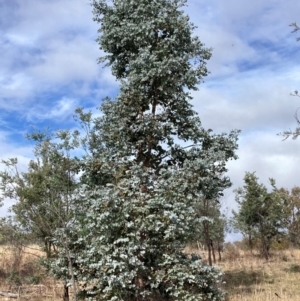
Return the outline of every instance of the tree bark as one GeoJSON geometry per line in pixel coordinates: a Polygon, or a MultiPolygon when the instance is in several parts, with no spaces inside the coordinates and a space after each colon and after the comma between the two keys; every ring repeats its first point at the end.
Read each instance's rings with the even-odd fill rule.
{"type": "Polygon", "coordinates": [[[212,260],[211,251],[211,247],[210,243],[207,244],[208,250],[208,262],[211,267],[212,265],[212,260]]]}
{"type": "Polygon", "coordinates": [[[205,221],[203,222],[203,226],[205,237],[206,243],[208,250],[208,262],[211,267],[212,265],[212,256],[211,241],[209,233],[209,226],[207,221],[205,221]]]}
{"type": "Polygon", "coordinates": [[[64,286],[64,288],[63,301],[69,301],[69,288],[67,284],[67,281],[65,281],[64,286]]]}
{"type": "Polygon", "coordinates": [[[249,239],[248,237],[249,244],[251,255],[253,255],[253,243],[251,234],[249,234],[249,239]]]}
{"type": "MultiPolygon", "coordinates": [[[[68,261],[69,272],[71,276],[71,278],[73,289],[74,294],[73,295],[73,301],[77,301],[77,292],[76,281],[74,273],[72,259],[70,255],[69,245],[66,241],[65,243],[66,252],[68,261]]],[[[68,293],[68,299],[64,300],[65,301],[69,301],[69,291],[68,293]]]]}
{"type": "Polygon", "coordinates": [[[217,248],[219,257],[218,261],[221,262],[222,260],[221,251],[222,253],[222,247],[220,243],[221,242],[217,242],[217,248]]]}
{"type": "Polygon", "coordinates": [[[216,264],[216,259],[214,245],[212,240],[210,238],[210,243],[212,252],[213,260],[214,264],[216,264]]]}

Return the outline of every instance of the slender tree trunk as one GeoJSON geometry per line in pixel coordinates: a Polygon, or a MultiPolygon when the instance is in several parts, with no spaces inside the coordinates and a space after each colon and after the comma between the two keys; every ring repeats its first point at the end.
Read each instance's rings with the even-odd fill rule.
{"type": "Polygon", "coordinates": [[[199,244],[201,243],[197,240],[198,251],[201,255],[201,259],[204,255],[205,253],[205,245],[199,244]]]}
{"type": "Polygon", "coordinates": [[[253,255],[253,245],[252,236],[250,232],[248,240],[249,242],[249,244],[251,255],[253,255]]]}
{"type": "Polygon", "coordinates": [[[269,260],[269,253],[265,242],[263,240],[263,252],[264,256],[267,261],[269,260]]]}
{"type": "Polygon", "coordinates": [[[219,257],[218,261],[221,262],[222,260],[221,251],[222,253],[222,247],[219,241],[217,243],[217,248],[219,257]]]}
{"type": "Polygon", "coordinates": [[[67,284],[67,281],[65,281],[64,286],[64,288],[63,301],[69,301],[69,288],[67,284]]]}
{"type": "Polygon", "coordinates": [[[200,248],[200,244],[198,240],[197,241],[197,245],[199,253],[201,249],[202,251],[202,248],[200,248]]]}
{"type": "MultiPolygon", "coordinates": [[[[75,277],[73,267],[72,260],[70,254],[68,243],[66,241],[65,245],[66,251],[68,262],[69,272],[71,276],[71,278],[73,289],[73,293],[74,293],[73,297],[73,301],[77,301],[77,290],[75,277]]],[[[69,300],[68,298],[67,300],[69,300]]]]}
{"type": "Polygon", "coordinates": [[[214,245],[212,240],[210,238],[210,243],[212,252],[213,260],[214,264],[216,264],[216,259],[214,245]]]}
{"type": "Polygon", "coordinates": [[[263,220],[263,216],[259,214],[260,220],[260,232],[262,247],[262,256],[263,254],[265,258],[268,262],[269,258],[268,243],[268,239],[266,235],[267,231],[268,231],[265,226],[263,220]]]}
{"type": "Polygon", "coordinates": [[[209,226],[207,221],[204,221],[203,223],[203,227],[205,238],[207,248],[208,252],[208,262],[211,267],[212,265],[212,254],[211,241],[209,233],[209,226]]]}
{"type": "Polygon", "coordinates": [[[211,247],[210,242],[207,243],[208,253],[208,262],[211,267],[212,265],[212,260],[211,251],[211,247]]]}
{"type": "Polygon", "coordinates": [[[263,254],[266,260],[268,261],[269,259],[269,248],[268,244],[269,245],[266,239],[263,237],[262,244],[263,250],[263,254]]]}
{"type": "Polygon", "coordinates": [[[49,243],[46,239],[44,242],[46,254],[46,258],[49,259],[51,256],[51,250],[50,241],[49,243]]]}

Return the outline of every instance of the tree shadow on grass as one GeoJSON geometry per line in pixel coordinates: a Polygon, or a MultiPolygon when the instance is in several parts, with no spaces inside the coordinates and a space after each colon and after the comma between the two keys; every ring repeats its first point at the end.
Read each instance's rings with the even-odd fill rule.
{"type": "Polygon", "coordinates": [[[257,288],[254,288],[255,285],[266,281],[266,274],[265,276],[262,272],[252,271],[239,271],[237,272],[226,272],[223,278],[225,282],[224,288],[228,293],[233,294],[250,294],[252,293],[254,289],[257,291],[257,288]]]}

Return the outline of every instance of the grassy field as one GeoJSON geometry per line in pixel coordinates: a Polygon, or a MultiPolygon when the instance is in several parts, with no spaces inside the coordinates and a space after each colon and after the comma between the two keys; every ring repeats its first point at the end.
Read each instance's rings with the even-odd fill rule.
{"type": "MultiPolygon", "coordinates": [[[[19,300],[30,300],[34,301],[51,300],[62,300],[61,296],[63,291],[61,283],[47,276],[44,270],[39,264],[39,260],[43,258],[44,254],[37,246],[30,246],[27,248],[22,250],[7,246],[0,246],[0,292],[20,295],[19,300]]],[[[4,296],[0,296],[0,300],[15,300],[4,296]]]]}
{"type": "MultiPolygon", "coordinates": [[[[224,283],[222,287],[227,293],[227,300],[235,301],[239,300],[252,301],[291,300],[300,301],[300,250],[291,249],[279,251],[273,251],[270,260],[266,261],[257,255],[252,255],[248,252],[242,251],[236,248],[232,248],[223,254],[223,261],[216,263],[224,272],[224,283]]],[[[62,300],[62,284],[49,277],[46,276],[45,272],[39,265],[37,261],[44,254],[37,247],[33,246],[25,250],[25,253],[9,247],[0,247],[0,292],[11,292],[20,296],[19,300],[29,300],[36,301],[47,300],[51,301],[62,300]]],[[[13,300],[1,295],[0,300],[13,300]]],[[[187,249],[187,252],[192,252],[197,253],[197,250],[187,249]]],[[[205,260],[205,253],[201,252],[200,254],[205,260]]]]}
{"type": "Polygon", "coordinates": [[[225,254],[224,262],[218,264],[225,273],[224,278],[225,282],[224,289],[228,294],[228,300],[237,301],[237,300],[254,301],[289,300],[300,301],[300,250],[291,250],[274,251],[272,258],[268,261],[245,252],[237,251],[232,254],[229,253],[225,254]]]}

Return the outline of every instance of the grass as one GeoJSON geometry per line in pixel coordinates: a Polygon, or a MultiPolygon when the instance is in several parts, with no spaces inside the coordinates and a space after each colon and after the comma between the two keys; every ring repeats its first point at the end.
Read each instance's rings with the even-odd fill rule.
{"type": "MultiPolygon", "coordinates": [[[[272,252],[272,256],[269,261],[264,260],[256,254],[252,255],[248,252],[242,251],[236,248],[231,248],[222,254],[224,259],[216,264],[223,270],[224,274],[222,287],[227,293],[227,300],[234,301],[271,301],[275,300],[290,301],[300,301],[300,250],[291,249],[272,252]]],[[[9,291],[13,293],[20,293],[20,300],[28,300],[37,301],[46,300],[53,301],[62,300],[62,283],[46,276],[45,272],[39,265],[37,261],[39,257],[43,257],[43,253],[34,246],[25,250],[26,254],[10,247],[2,247],[0,249],[0,291],[9,291]]],[[[199,251],[186,248],[186,251],[196,253],[199,251]]],[[[203,251],[200,254],[204,261],[206,255],[203,251]]],[[[0,300],[10,300],[3,297],[0,296],[0,300]]]]}
{"type": "Polygon", "coordinates": [[[273,300],[300,301],[300,250],[289,249],[291,250],[272,251],[272,256],[269,261],[252,254],[238,250],[234,250],[234,256],[228,252],[224,254],[224,260],[216,265],[220,267],[224,273],[224,279],[225,283],[222,288],[227,292],[227,300],[234,301],[269,301],[273,300]]]}
{"type": "Polygon", "coordinates": [[[225,280],[227,283],[225,289],[230,297],[230,300],[263,300],[265,301],[277,299],[286,300],[300,300],[300,288],[299,284],[300,274],[293,271],[292,267],[293,267],[299,263],[300,257],[300,251],[290,250],[291,251],[282,251],[275,253],[271,259],[267,262],[263,259],[246,256],[239,258],[231,262],[225,262],[220,265],[225,273],[225,280]],[[290,259],[286,261],[281,252],[285,252],[285,256],[290,259]]]}
{"type": "MultiPolygon", "coordinates": [[[[8,292],[17,294],[21,297],[17,300],[23,300],[42,301],[46,300],[53,301],[62,300],[62,284],[47,276],[44,269],[40,266],[39,261],[44,255],[42,251],[36,246],[29,246],[26,248],[21,250],[10,246],[0,246],[0,292],[8,292]]],[[[14,300],[3,296],[0,296],[0,300],[14,300]]]]}

